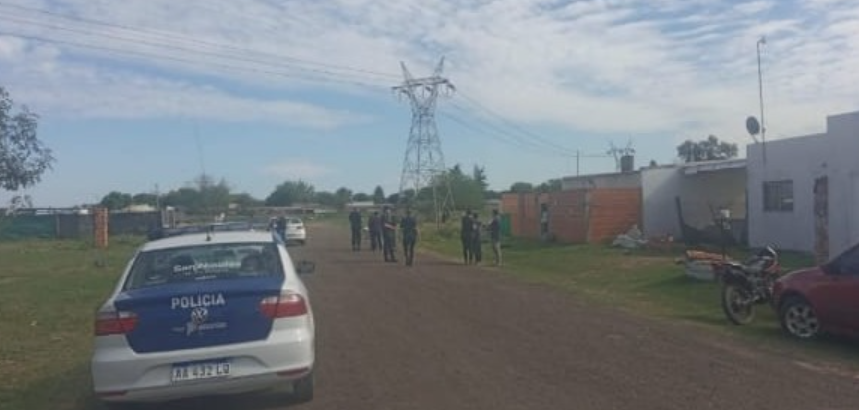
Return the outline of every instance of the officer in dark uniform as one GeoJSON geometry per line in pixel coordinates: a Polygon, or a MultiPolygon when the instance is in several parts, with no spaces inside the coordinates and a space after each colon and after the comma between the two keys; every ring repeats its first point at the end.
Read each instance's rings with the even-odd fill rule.
{"type": "Polygon", "coordinates": [[[382,230],[383,253],[385,262],[397,262],[394,251],[395,246],[397,225],[390,208],[386,206],[383,211],[383,215],[381,219],[383,232],[382,230]]]}
{"type": "Polygon", "coordinates": [[[467,209],[461,219],[461,239],[463,256],[465,264],[469,264],[472,258],[471,253],[472,234],[473,226],[473,221],[471,217],[471,210],[467,209]]]}
{"type": "Polygon", "coordinates": [[[357,208],[353,208],[349,215],[349,218],[351,230],[351,238],[352,250],[356,251],[360,250],[361,240],[362,217],[357,208]]]}
{"type": "Polygon", "coordinates": [[[378,211],[374,211],[372,215],[368,219],[368,229],[371,241],[371,248],[374,252],[382,249],[382,230],[381,218],[378,211]]]}
{"type": "Polygon", "coordinates": [[[401,221],[400,226],[402,234],[402,239],[406,266],[412,266],[414,258],[414,250],[418,237],[418,228],[416,219],[407,208],[405,217],[401,221]]]}
{"type": "Polygon", "coordinates": [[[479,264],[482,260],[482,236],[483,224],[479,220],[478,215],[476,212],[472,214],[472,221],[471,242],[470,246],[471,258],[472,263],[479,264]]]}
{"type": "Polygon", "coordinates": [[[285,216],[281,215],[277,219],[275,223],[275,229],[276,233],[280,236],[281,240],[285,242],[286,240],[286,229],[287,221],[285,216]]]}

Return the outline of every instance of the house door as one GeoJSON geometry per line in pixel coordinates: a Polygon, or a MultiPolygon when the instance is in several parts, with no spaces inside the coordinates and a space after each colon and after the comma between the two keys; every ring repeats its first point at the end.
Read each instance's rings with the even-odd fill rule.
{"type": "Polygon", "coordinates": [[[829,258],[829,234],[828,177],[824,176],[815,180],[814,187],[814,209],[815,243],[815,254],[818,264],[822,264],[828,262],[829,258]]]}

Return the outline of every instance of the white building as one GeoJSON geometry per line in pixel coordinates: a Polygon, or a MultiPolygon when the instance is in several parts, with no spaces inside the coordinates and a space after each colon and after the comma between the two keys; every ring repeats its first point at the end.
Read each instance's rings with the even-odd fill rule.
{"type": "Polygon", "coordinates": [[[754,144],[747,147],[749,235],[750,246],[761,246],[772,243],[782,249],[815,252],[821,260],[828,260],[859,241],[859,112],[828,116],[826,133],[794,138],[769,141],[765,144],[754,144]]]}
{"type": "Polygon", "coordinates": [[[641,181],[643,204],[643,231],[646,236],[656,236],[671,235],[676,238],[683,238],[683,230],[680,223],[680,210],[684,223],[689,227],[701,230],[714,225],[714,213],[730,218],[733,234],[738,241],[743,238],[746,228],[746,162],[743,158],[726,160],[697,162],[641,169],[641,181]],[[676,206],[679,200],[680,209],[676,206]]]}

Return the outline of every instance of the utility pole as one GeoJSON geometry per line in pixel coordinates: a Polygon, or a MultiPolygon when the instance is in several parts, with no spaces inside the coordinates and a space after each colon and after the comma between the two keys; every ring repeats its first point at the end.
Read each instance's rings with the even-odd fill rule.
{"type": "Polygon", "coordinates": [[[580,157],[581,155],[580,150],[577,150],[576,153],[576,176],[579,176],[580,174],[580,157]]]}
{"type": "Polygon", "coordinates": [[[756,43],[759,86],[760,115],[762,148],[763,158],[764,165],[766,162],[766,141],[765,136],[766,132],[766,128],[764,116],[764,106],[763,91],[762,80],[761,57],[761,46],[766,44],[766,38],[762,36],[756,43]]]}
{"type": "Polygon", "coordinates": [[[408,189],[413,189],[416,198],[423,189],[429,187],[432,191],[433,210],[437,225],[440,226],[443,213],[453,210],[454,205],[440,140],[435,119],[436,102],[439,96],[448,97],[456,90],[453,84],[447,79],[441,76],[443,70],[444,58],[441,58],[431,77],[414,78],[404,64],[401,62],[404,79],[403,83],[392,88],[399,98],[407,99],[410,104],[412,112],[412,122],[403,164],[399,191],[400,203],[406,201],[405,194],[408,189]]]}

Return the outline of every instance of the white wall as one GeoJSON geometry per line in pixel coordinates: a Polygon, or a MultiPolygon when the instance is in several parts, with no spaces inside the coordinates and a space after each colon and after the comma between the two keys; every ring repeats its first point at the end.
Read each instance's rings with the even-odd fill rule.
{"type": "Polygon", "coordinates": [[[754,246],[773,243],[784,249],[813,252],[815,240],[814,223],[814,179],[825,175],[829,177],[829,232],[830,258],[835,256],[859,240],[859,176],[859,112],[827,117],[827,133],[772,141],[766,143],[766,165],[764,165],[761,144],[749,145],[747,149],[749,178],[750,243],[754,246]],[[794,212],[763,212],[763,181],[772,181],[790,179],[794,181],[794,212]]]}
{"type": "Polygon", "coordinates": [[[676,167],[646,169],[641,171],[642,187],[642,203],[643,211],[642,230],[645,236],[659,236],[669,234],[679,238],[681,234],[674,198],[681,194],[681,187],[682,171],[676,167]]]}
{"type": "Polygon", "coordinates": [[[733,219],[744,219],[746,215],[746,170],[741,168],[702,172],[691,175],[685,174],[683,166],[678,167],[646,169],[642,171],[643,213],[643,232],[649,236],[669,234],[679,237],[681,233],[674,197],[680,196],[684,220],[690,226],[700,229],[713,224],[710,206],[717,210],[722,207],[730,209],[733,219]]]}
{"type": "Polygon", "coordinates": [[[859,193],[856,192],[859,187],[859,112],[855,112],[827,117],[827,136],[831,140],[829,164],[828,163],[829,186],[830,222],[829,226],[830,256],[835,256],[859,241],[859,193]]]}
{"type": "Polygon", "coordinates": [[[766,164],[763,159],[763,144],[751,144],[747,148],[749,230],[749,242],[752,247],[759,247],[772,243],[780,249],[802,251],[813,251],[814,247],[813,187],[815,178],[825,174],[828,154],[827,140],[823,134],[771,141],[766,142],[766,164]],[[765,212],[763,198],[764,181],[778,181],[781,180],[793,180],[793,212],[765,212]]]}

